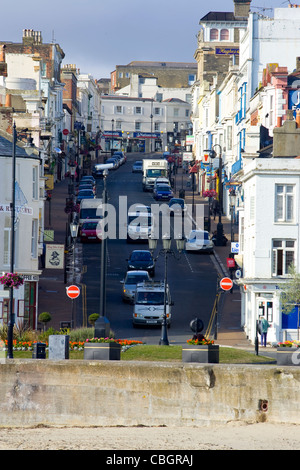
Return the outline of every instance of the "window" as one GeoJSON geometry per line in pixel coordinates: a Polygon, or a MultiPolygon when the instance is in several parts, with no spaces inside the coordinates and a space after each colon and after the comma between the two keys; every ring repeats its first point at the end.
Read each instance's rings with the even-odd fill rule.
{"type": "Polygon", "coordinates": [[[228,41],[229,39],[229,33],[228,29],[222,29],[220,33],[220,40],[223,41],[228,41]]]}
{"type": "Polygon", "coordinates": [[[122,121],[116,121],[116,130],[122,130],[122,121]]]}
{"type": "Polygon", "coordinates": [[[174,116],[177,117],[179,116],[179,109],[178,108],[174,108],[174,116]]]}
{"type": "Polygon", "coordinates": [[[290,223],[294,221],[294,185],[280,184],[275,184],[275,222],[281,222],[290,223]]]}
{"type": "Polygon", "coordinates": [[[157,115],[161,115],[161,109],[156,107],[154,109],[154,114],[157,115]]]}
{"type": "Polygon", "coordinates": [[[115,107],[115,113],[118,114],[123,114],[123,107],[118,105],[116,106],[115,107]]]}
{"type": "Polygon", "coordinates": [[[135,129],[136,131],[140,131],[141,129],[141,122],[137,121],[136,123],[135,121],[135,129]]]}
{"type": "Polygon", "coordinates": [[[32,198],[35,200],[39,199],[38,198],[38,167],[33,167],[33,184],[32,189],[33,187],[32,198]]]}
{"type": "Polygon", "coordinates": [[[227,150],[232,150],[232,126],[227,126],[227,142],[226,147],[227,145],[227,150]]]}
{"type": "Polygon", "coordinates": [[[140,114],[138,115],[142,114],[142,108],[140,107],[135,107],[135,114],[140,114]]]}
{"type": "Polygon", "coordinates": [[[295,254],[295,240],[273,240],[272,245],[272,254],[273,252],[272,261],[272,276],[283,276],[288,274],[289,267],[294,264],[295,254]]]}
{"type": "Polygon", "coordinates": [[[38,235],[38,221],[37,219],[33,219],[32,222],[32,228],[31,247],[31,255],[33,258],[37,258],[37,253],[38,235]]]}
{"type": "Polygon", "coordinates": [[[123,72],[119,72],[118,75],[119,78],[123,78],[123,72]]]}
{"type": "Polygon", "coordinates": [[[213,29],[210,30],[210,40],[218,40],[219,36],[219,32],[218,29],[213,28],[213,29]]]}
{"type": "Polygon", "coordinates": [[[160,130],[160,123],[158,122],[156,122],[155,121],[154,126],[155,131],[159,132],[160,130]]]}
{"type": "Polygon", "coordinates": [[[188,77],[188,83],[189,85],[193,85],[196,79],[196,75],[194,74],[190,74],[188,77]]]}

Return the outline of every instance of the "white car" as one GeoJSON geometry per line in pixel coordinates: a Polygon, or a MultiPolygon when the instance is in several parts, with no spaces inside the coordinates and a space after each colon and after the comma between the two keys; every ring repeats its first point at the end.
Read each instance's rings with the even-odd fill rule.
{"type": "Polygon", "coordinates": [[[209,232],[202,230],[192,230],[187,238],[185,247],[186,251],[191,251],[206,252],[210,254],[214,253],[213,252],[214,245],[213,241],[209,238],[209,232]]]}
{"type": "Polygon", "coordinates": [[[144,281],[150,281],[150,277],[148,272],[140,270],[141,271],[128,271],[126,274],[125,278],[121,283],[123,284],[122,291],[122,298],[124,302],[129,301],[129,302],[133,302],[135,296],[136,288],[138,283],[142,283],[144,281]]]}

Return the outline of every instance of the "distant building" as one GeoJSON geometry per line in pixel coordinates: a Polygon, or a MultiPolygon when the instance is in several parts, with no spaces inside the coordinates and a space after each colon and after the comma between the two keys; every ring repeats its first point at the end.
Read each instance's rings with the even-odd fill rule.
{"type": "Polygon", "coordinates": [[[166,88],[173,88],[190,87],[196,79],[197,73],[197,63],[167,62],[135,61],[133,61],[126,65],[117,65],[115,70],[111,74],[111,92],[113,93],[122,88],[130,84],[130,79],[133,74],[143,74],[145,73],[157,77],[157,85],[166,88]]]}

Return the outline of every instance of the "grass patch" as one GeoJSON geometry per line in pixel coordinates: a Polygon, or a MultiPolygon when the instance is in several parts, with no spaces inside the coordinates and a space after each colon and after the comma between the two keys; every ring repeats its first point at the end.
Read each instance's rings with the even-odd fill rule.
{"type": "MultiPolygon", "coordinates": [[[[182,358],[182,346],[172,345],[168,346],[148,345],[139,345],[128,348],[126,351],[121,351],[121,360],[130,361],[153,361],[176,362],[181,362],[182,358]]],[[[273,363],[276,361],[269,357],[258,355],[244,350],[224,347],[220,347],[220,363],[226,364],[244,364],[267,363],[273,363]]],[[[32,351],[14,351],[14,358],[32,358],[32,351]]],[[[73,360],[83,360],[83,351],[70,351],[69,357],[73,360]]],[[[48,357],[47,352],[46,355],[48,357]]]]}

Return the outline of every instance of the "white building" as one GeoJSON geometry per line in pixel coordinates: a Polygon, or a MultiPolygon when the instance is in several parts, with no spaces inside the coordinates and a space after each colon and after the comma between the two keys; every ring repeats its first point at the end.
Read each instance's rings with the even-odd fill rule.
{"type": "MultiPolygon", "coordinates": [[[[41,216],[39,180],[40,160],[37,153],[29,157],[22,147],[16,145],[16,165],[15,204],[16,208],[15,231],[14,271],[23,276],[25,281],[23,285],[14,291],[14,311],[16,315],[16,322],[23,322],[26,327],[37,328],[38,279],[41,272],[38,268],[39,242],[41,236],[40,229],[40,220],[41,216]]],[[[10,204],[12,200],[12,143],[0,134],[0,172],[1,176],[0,195],[0,230],[3,235],[0,244],[0,272],[10,272],[11,246],[11,215],[10,204]]],[[[9,308],[9,299],[5,295],[2,284],[0,290],[0,323],[7,324],[9,308]]]]}

